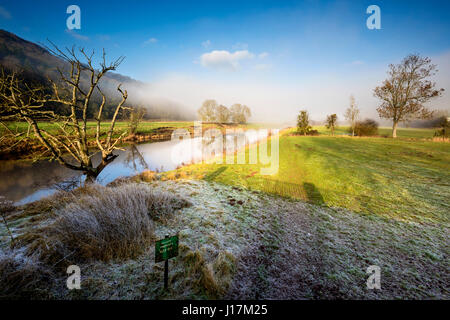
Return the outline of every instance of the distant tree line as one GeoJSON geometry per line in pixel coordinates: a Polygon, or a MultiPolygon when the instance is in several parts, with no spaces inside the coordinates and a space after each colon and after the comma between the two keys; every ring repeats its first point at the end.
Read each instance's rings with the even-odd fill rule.
{"type": "MultiPolygon", "coordinates": [[[[349,121],[350,125],[348,132],[353,136],[372,136],[378,134],[378,123],[370,118],[360,122],[359,118],[360,111],[357,105],[355,99],[352,94],[350,97],[350,105],[347,109],[345,113],[345,118],[349,121]]],[[[312,121],[310,120],[308,110],[301,110],[298,115],[297,120],[297,133],[303,135],[318,135],[318,131],[311,128],[312,121]]],[[[338,119],[337,114],[332,114],[327,116],[325,123],[325,127],[330,130],[331,135],[334,135],[337,127],[337,123],[338,119]]]]}
{"type": "Polygon", "coordinates": [[[237,124],[245,124],[251,116],[251,111],[249,107],[238,103],[234,104],[229,108],[223,105],[219,105],[215,100],[210,99],[204,101],[202,105],[198,110],[198,113],[200,120],[207,122],[232,123],[237,124]]]}

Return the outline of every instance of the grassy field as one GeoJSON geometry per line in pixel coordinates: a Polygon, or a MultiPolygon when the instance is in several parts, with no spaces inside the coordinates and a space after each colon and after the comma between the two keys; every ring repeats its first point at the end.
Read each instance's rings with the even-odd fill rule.
{"type": "MultiPolygon", "coordinates": [[[[186,127],[192,126],[194,122],[182,121],[160,122],[144,121],[140,123],[140,124],[138,129],[139,133],[146,134],[152,133],[152,131],[158,128],[165,127],[181,128],[186,127]]],[[[8,128],[15,132],[27,132],[28,126],[27,122],[14,122],[12,123],[8,123],[8,128]]],[[[38,125],[40,128],[48,131],[53,134],[55,134],[58,132],[58,128],[57,124],[53,123],[45,122],[39,122],[38,125]]],[[[117,121],[115,128],[118,136],[122,132],[128,130],[128,122],[122,121],[117,121]]],[[[96,131],[96,121],[89,121],[87,124],[88,129],[87,131],[90,138],[94,138],[96,131]]],[[[101,128],[102,132],[106,132],[109,128],[110,123],[106,122],[101,124],[101,128]]],[[[4,127],[0,127],[0,135],[4,135],[7,131],[4,127]]]]}
{"type": "Polygon", "coordinates": [[[402,139],[402,137],[428,137],[431,131],[422,130],[400,129],[399,133],[400,139],[376,138],[362,138],[321,136],[315,137],[292,136],[287,131],[280,138],[279,144],[280,157],[278,174],[270,176],[260,175],[260,165],[247,165],[197,164],[179,169],[177,173],[183,176],[194,176],[231,185],[238,185],[279,195],[305,200],[317,204],[333,207],[340,207],[364,214],[374,214],[400,220],[428,222],[448,222],[450,190],[450,144],[412,139],[402,139]]]}
{"type": "MultiPolygon", "coordinates": [[[[141,121],[137,131],[142,134],[147,134],[152,133],[156,129],[165,127],[174,128],[187,128],[194,125],[194,121],[141,121]]],[[[27,132],[28,126],[27,122],[11,122],[6,125],[9,129],[15,132],[27,132]]],[[[56,123],[44,122],[38,122],[39,127],[52,133],[57,133],[59,129],[56,123]]],[[[128,121],[116,121],[115,130],[119,133],[128,130],[128,121]]],[[[94,137],[96,130],[96,121],[88,121],[87,126],[88,130],[87,131],[89,136],[94,137]]],[[[254,128],[258,128],[265,125],[258,123],[250,123],[245,125],[233,125],[233,127],[254,128]]],[[[110,124],[104,121],[101,125],[102,133],[109,129],[110,124]]],[[[0,126],[0,135],[6,134],[7,130],[2,126],[0,126]]],[[[207,123],[203,126],[208,127],[212,125],[207,123]]]]}
{"type": "MultiPolygon", "coordinates": [[[[398,138],[404,138],[425,139],[429,139],[433,138],[436,129],[422,128],[397,128],[397,134],[398,138]]],[[[392,127],[380,127],[378,131],[379,136],[388,137],[392,137],[392,127]]],[[[330,135],[330,130],[323,126],[313,126],[313,130],[314,129],[318,131],[320,135],[330,135]]],[[[340,126],[335,129],[335,135],[348,135],[349,133],[348,127],[340,126]]]]}

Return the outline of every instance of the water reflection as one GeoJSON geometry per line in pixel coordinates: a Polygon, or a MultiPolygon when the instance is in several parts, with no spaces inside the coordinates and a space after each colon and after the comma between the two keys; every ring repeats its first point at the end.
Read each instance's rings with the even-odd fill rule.
{"type": "MultiPolygon", "coordinates": [[[[74,184],[78,185],[84,181],[84,177],[81,172],[71,170],[63,166],[56,162],[52,162],[45,160],[33,162],[31,161],[0,161],[0,195],[17,203],[22,204],[34,201],[51,194],[55,192],[59,189],[67,189],[74,184]]],[[[119,156],[102,171],[98,177],[98,182],[105,185],[119,177],[134,175],[146,170],[162,171],[175,169],[179,164],[171,162],[171,153],[172,147],[176,142],[168,141],[164,142],[150,143],[138,145],[132,145],[126,148],[125,151],[117,150],[113,152],[119,156]]],[[[95,155],[93,159],[94,166],[98,164],[100,160],[100,155],[95,155]]]]}
{"type": "MultiPolygon", "coordinates": [[[[66,190],[81,184],[84,180],[84,176],[79,172],[67,168],[56,162],[50,162],[46,160],[34,162],[30,161],[0,161],[0,195],[19,204],[28,203],[49,195],[60,189],[66,190]]],[[[97,179],[99,183],[105,185],[120,177],[132,176],[147,170],[151,170],[160,172],[172,170],[181,165],[202,160],[202,144],[204,148],[205,141],[199,138],[191,139],[139,144],[128,146],[125,151],[117,150],[113,152],[119,156],[101,172],[97,179]]],[[[100,154],[93,156],[93,164],[97,166],[101,159],[100,154]]],[[[246,140],[251,143],[256,141],[257,137],[248,135],[246,140]]],[[[232,138],[228,135],[225,140],[225,144],[232,138]]],[[[237,143],[238,150],[242,147],[237,143]]]]}

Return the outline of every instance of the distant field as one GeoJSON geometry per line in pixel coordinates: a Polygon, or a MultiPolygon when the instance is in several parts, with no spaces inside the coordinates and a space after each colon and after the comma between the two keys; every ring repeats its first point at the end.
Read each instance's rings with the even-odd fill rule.
{"type": "MultiPolygon", "coordinates": [[[[260,165],[243,165],[197,164],[179,169],[178,174],[185,176],[194,176],[227,184],[243,186],[285,196],[296,198],[323,205],[341,207],[365,214],[374,214],[401,220],[429,222],[443,221],[448,222],[450,206],[450,144],[430,141],[402,139],[335,137],[326,136],[310,137],[283,135],[280,139],[280,157],[279,172],[273,176],[263,176],[259,174],[260,165]]],[[[427,130],[401,129],[399,133],[400,137],[427,135],[427,130]]]]}
{"type": "MultiPolygon", "coordinates": [[[[138,127],[138,132],[142,134],[149,134],[156,129],[164,127],[179,128],[187,128],[194,125],[194,121],[142,121],[138,127]]],[[[6,124],[9,129],[15,132],[27,132],[28,126],[27,122],[14,122],[6,124]]],[[[51,133],[58,133],[58,126],[56,123],[40,122],[38,124],[40,128],[47,130],[51,133]]],[[[128,122],[124,121],[117,121],[115,127],[116,135],[128,129],[128,122]]],[[[89,136],[94,137],[96,132],[96,121],[88,121],[87,125],[88,129],[87,131],[89,136]]],[[[232,125],[233,127],[252,128],[259,128],[267,125],[259,123],[250,123],[243,125],[232,125]]],[[[101,125],[102,133],[109,129],[110,124],[104,121],[101,125]]],[[[7,130],[2,126],[0,126],[0,135],[6,134],[7,130]]],[[[212,124],[206,123],[202,126],[207,127],[212,126],[212,124]]]]}
{"type": "MultiPolygon", "coordinates": [[[[436,130],[427,128],[426,129],[418,128],[397,128],[397,134],[398,138],[411,138],[424,139],[433,138],[434,134],[436,130]]],[[[382,136],[392,137],[392,127],[379,127],[379,135],[382,136]]],[[[335,129],[335,135],[349,135],[348,127],[344,126],[340,126],[335,129]]],[[[321,135],[329,135],[331,131],[324,126],[313,126],[313,129],[318,130],[321,135]]]]}
{"type": "MultiPolygon", "coordinates": [[[[162,127],[176,127],[174,128],[188,127],[193,125],[193,122],[183,121],[159,122],[148,121],[144,121],[140,123],[138,130],[139,132],[144,134],[151,133],[154,129],[162,127]]],[[[13,123],[9,123],[8,126],[11,130],[19,132],[26,132],[28,128],[27,123],[23,122],[15,122],[13,123]]],[[[43,122],[39,122],[38,124],[40,128],[47,130],[52,133],[56,133],[58,131],[58,127],[56,123],[43,122]]],[[[93,137],[96,132],[96,121],[90,121],[87,123],[88,129],[88,135],[93,137]]],[[[122,121],[118,121],[115,126],[115,130],[118,132],[122,132],[128,128],[128,122],[122,121]]],[[[104,132],[108,129],[110,124],[107,122],[105,122],[100,125],[103,132],[104,132]]],[[[4,134],[6,131],[4,127],[0,127],[0,134],[4,134]]]]}

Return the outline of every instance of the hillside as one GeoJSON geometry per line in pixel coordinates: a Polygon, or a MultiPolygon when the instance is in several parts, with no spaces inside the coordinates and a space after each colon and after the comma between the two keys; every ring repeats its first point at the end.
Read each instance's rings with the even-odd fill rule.
{"type": "MultiPolygon", "coordinates": [[[[0,29],[0,65],[8,71],[13,70],[22,71],[25,78],[29,80],[33,80],[45,83],[48,76],[55,80],[59,80],[58,68],[66,72],[69,72],[69,64],[65,61],[53,55],[46,49],[39,45],[21,38],[14,34],[0,29]]],[[[107,115],[109,110],[113,108],[116,101],[119,97],[116,88],[120,84],[129,91],[129,104],[146,106],[147,110],[147,118],[159,118],[179,120],[184,120],[192,117],[184,111],[185,107],[163,98],[156,100],[143,99],[142,94],[149,86],[149,85],[118,73],[108,72],[102,79],[102,88],[109,98],[108,100],[109,104],[105,110],[107,115]]],[[[82,74],[82,82],[86,83],[88,80],[87,74],[82,74]]],[[[94,97],[94,103],[100,103],[100,98],[98,95],[94,97]]]]}

